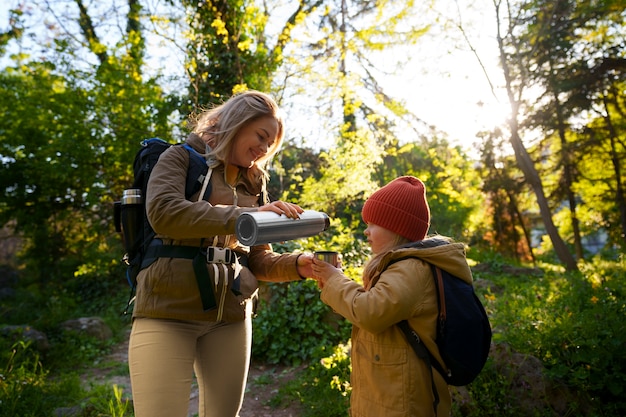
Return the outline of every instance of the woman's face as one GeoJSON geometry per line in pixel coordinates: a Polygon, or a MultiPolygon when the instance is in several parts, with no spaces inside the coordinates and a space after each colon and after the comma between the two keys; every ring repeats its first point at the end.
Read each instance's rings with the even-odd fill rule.
{"type": "Polygon", "coordinates": [[[364,232],[373,254],[381,253],[390,248],[394,246],[398,238],[397,234],[389,230],[370,222],[364,232]]]}
{"type": "Polygon", "coordinates": [[[239,130],[235,137],[229,163],[240,167],[247,168],[251,167],[258,159],[266,155],[273,145],[277,138],[278,132],[278,123],[276,119],[270,116],[256,119],[247,124],[239,130]]]}

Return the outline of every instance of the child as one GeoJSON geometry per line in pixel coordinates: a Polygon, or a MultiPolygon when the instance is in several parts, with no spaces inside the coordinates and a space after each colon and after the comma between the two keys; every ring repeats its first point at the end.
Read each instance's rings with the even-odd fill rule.
{"type": "Polygon", "coordinates": [[[430,223],[430,214],[424,184],[416,177],[404,176],[394,180],[374,193],[364,204],[362,217],[367,226],[365,233],[373,255],[363,271],[363,286],[346,277],[340,269],[317,259],[313,260],[313,275],[321,289],[321,300],[353,324],[351,357],[352,365],[351,383],[352,387],[350,416],[355,417],[379,416],[392,417],[406,416],[441,417],[450,415],[451,401],[447,385],[441,375],[433,368],[434,388],[429,368],[414,352],[396,323],[406,319],[436,360],[442,363],[435,341],[438,310],[435,287],[429,262],[471,283],[471,271],[466,261],[464,245],[442,237],[425,239],[430,223]],[[436,402],[435,388],[439,396],[436,402]]]}

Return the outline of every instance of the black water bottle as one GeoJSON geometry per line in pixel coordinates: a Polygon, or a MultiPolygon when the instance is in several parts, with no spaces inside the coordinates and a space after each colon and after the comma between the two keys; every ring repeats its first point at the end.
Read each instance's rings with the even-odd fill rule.
{"type": "Polygon", "coordinates": [[[123,192],[120,206],[121,216],[121,225],[125,248],[131,260],[139,249],[141,244],[143,221],[143,209],[141,189],[128,189],[123,192]]]}

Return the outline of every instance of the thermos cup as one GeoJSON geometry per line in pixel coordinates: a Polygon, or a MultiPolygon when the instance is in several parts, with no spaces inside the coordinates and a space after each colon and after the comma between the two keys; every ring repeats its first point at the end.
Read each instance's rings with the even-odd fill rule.
{"type": "Polygon", "coordinates": [[[339,263],[339,253],[335,251],[315,251],[314,254],[315,258],[319,259],[328,263],[336,267],[338,267],[339,263]]]}
{"type": "Polygon", "coordinates": [[[321,212],[310,210],[305,210],[298,219],[291,219],[283,215],[279,215],[273,212],[254,212],[244,213],[239,216],[236,222],[236,235],[239,241],[244,245],[248,246],[292,240],[312,236],[317,234],[327,229],[330,224],[330,220],[327,214],[321,212]]]}

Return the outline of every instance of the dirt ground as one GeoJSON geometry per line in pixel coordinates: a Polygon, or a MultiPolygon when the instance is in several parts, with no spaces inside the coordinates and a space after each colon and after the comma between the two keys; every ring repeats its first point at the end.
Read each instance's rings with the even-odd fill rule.
{"type": "MultiPolygon", "coordinates": [[[[268,403],[276,394],[280,386],[293,379],[300,369],[281,365],[268,365],[253,363],[250,368],[244,401],[239,417],[299,417],[301,409],[300,404],[287,404],[277,408],[272,408],[268,403]]],[[[86,383],[107,384],[115,384],[122,389],[125,397],[130,398],[131,387],[129,375],[118,375],[120,366],[128,363],[128,337],[125,342],[115,347],[112,353],[102,362],[106,366],[98,366],[86,372],[83,378],[86,383]]],[[[197,387],[194,383],[189,403],[188,417],[194,417],[198,415],[198,394],[197,387]]]]}

